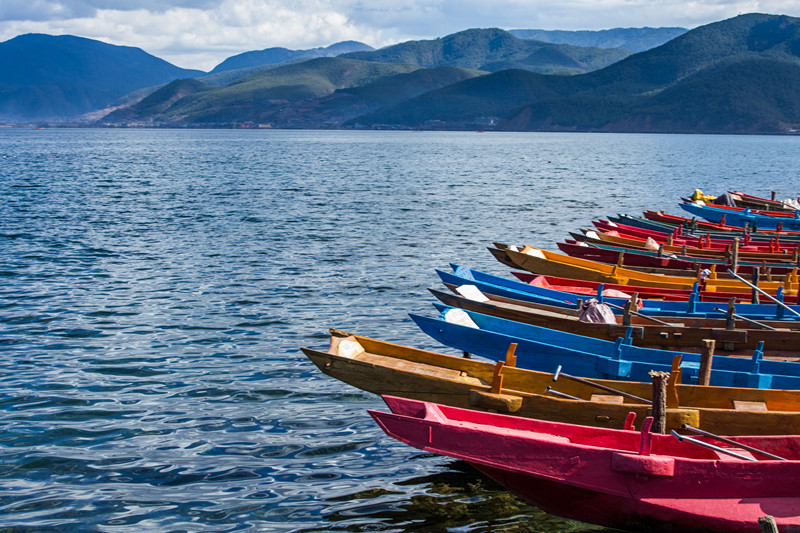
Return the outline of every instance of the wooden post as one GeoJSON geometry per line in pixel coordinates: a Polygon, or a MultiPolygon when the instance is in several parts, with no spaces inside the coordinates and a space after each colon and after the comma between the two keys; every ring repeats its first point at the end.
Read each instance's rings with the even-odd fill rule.
{"type": "Polygon", "coordinates": [[[700,365],[698,376],[698,384],[707,386],[710,384],[710,380],[712,367],[712,363],[715,347],[715,340],[711,339],[703,339],[702,342],[703,346],[702,349],[700,365]]]}
{"type": "Polygon", "coordinates": [[[758,520],[761,531],[761,533],[778,533],[778,530],[776,522],[773,516],[769,515],[761,517],[758,520]]]}
{"type": "Polygon", "coordinates": [[[669,377],[669,372],[655,371],[650,371],[649,374],[652,379],[652,409],[653,423],[651,431],[654,433],[666,434],[667,396],[667,385],[669,377]]]}
{"type": "MultiPolygon", "coordinates": [[[[759,273],[757,268],[753,268],[753,286],[754,284],[757,288],[758,287],[758,283],[759,273]]],[[[753,295],[751,298],[754,304],[755,304],[759,303],[758,296],[758,291],[757,291],[754,286],[753,291],[753,295]]]]}
{"type": "Polygon", "coordinates": [[[776,196],[777,192],[775,191],[771,191],[771,199],[772,201],[776,201],[776,196]]]}
{"type": "Polygon", "coordinates": [[[631,313],[632,301],[628,300],[624,305],[623,310],[622,326],[630,326],[631,322],[631,313]]]}
{"type": "Polygon", "coordinates": [[[734,272],[738,272],[739,248],[739,239],[740,238],[736,237],[733,242],[731,255],[732,269],[734,272]]]}
{"type": "Polygon", "coordinates": [[[731,330],[735,329],[735,319],[733,315],[735,314],[735,298],[730,298],[728,304],[726,316],[726,330],[731,330]]]}
{"type": "MultiPolygon", "coordinates": [[[[734,330],[736,326],[734,314],[735,314],[735,298],[731,298],[728,303],[728,306],[726,314],[726,330],[734,330]]],[[[733,351],[735,347],[734,343],[730,342],[723,342],[723,350],[729,351],[733,351]]]]}

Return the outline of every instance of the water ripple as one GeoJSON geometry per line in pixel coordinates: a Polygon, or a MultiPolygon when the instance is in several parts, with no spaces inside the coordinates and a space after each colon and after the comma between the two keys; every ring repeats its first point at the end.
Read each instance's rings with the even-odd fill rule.
{"type": "Polygon", "coordinates": [[[0,130],[0,275],[0,481],[0,531],[32,531],[390,531],[395,532],[586,531],[602,529],[554,518],[526,505],[463,464],[416,451],[386,437],[365,412],[383,406],[377,398],[322,375],[298,350],[299,346],[327,347],[327,328],[334,327],[424,348],[440,349],[413,326],[406,313],[431,311],[427,287],[437,284],[434,270],[455,261],[498,274],[508,274],[484,249],[494,240],[535,244],[551,249],[570,232],[610,213],[674,207],[677,199],[698,187],[717,192],[730,188],[785,195],[795,192],[796,138],[757,137],[549,134],[484,134],[373,132],[98,130],[4,130],[0,130]]]}

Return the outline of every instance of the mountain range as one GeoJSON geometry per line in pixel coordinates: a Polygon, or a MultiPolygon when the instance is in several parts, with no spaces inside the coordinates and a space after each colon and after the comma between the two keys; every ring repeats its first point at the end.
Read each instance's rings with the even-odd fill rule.
{"type": "Polygon", "coordinates": [[[182,69],[137,48],[111,45],[94,40],[71,36],[55,36],[39,34],[25,34],[0,43],[0,119],[10,122],[44,119],[63,119],[105,107],[124,95],[140,88],[164,83],[177,78],[197,77],[202,71],[182,69]]]}
{"type": "Polygon", "coordinates": [[[800,96],[795,89],[800,78],[800,19],[780,15],[748,14],[689,30],[678,28],[635,28],[589,32],[563,32],[536,30],[471,29],[434,40],[410,41],[377,50],[353,41],[309,50],[266,49],[232,56],[208,73],[180,69],[142,51],[79,38],[25,35],[0,44],[0,121],[47,120],[76,121],[75,115],[91,112],[99,125],[114,126],[329,128],[492,129],[516,131],[620,131],[716,133],[785,133],[800,130],[800,96]],[[114,68],[114,57],[125,56],[124,68],[114,68]],[[24,70],[25,61],[37,68],[24,70]]]}

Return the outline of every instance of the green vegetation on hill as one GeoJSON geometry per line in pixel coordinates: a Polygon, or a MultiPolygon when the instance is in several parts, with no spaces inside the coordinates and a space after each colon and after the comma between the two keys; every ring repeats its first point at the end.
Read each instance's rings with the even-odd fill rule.
{"type": "Polygon", "coordinates": [[[572,77],[540,76],[527,72],[517,72],[515,84],[539,89],[519,92],[503,90],[505,71],[450,86],[445,90],[431,93],[362,119],[370,119],[391,125],[415,128],[436,120],[439,127],[468,127],[481,117],[494,116],[501,119],[498,128],[512,130],[565,130],[762,132],[781,133],[794,128],[798,121],[794,111],[800,104],[800,94],[792,90],[795,70],[800,63],[800,19],[782,16],[751,14],[697,28],[657,48],[631,56],[604,69],[572,77]]]}
{"type": "Polygon", "coordinates": [[[364,85],[337,90],[328,96],[289,103],[263,115],[264,122],[307,128],[324,127],[339,127],[349,119],[408,100],[421,94],[478,76],[486,75],[485,72],[449,67],[439,67],[434,69],[421,69],[386,77],[364,85]]]}
{"type": "Polygon", "coordinates": [[[167,111],[162,119],[166,122],[201,123],[262,122],[275,108],[294,102],[324,96],[332,93],[337,89],[363,85],[387,76],[414,71],[421,67],[411,65],[387,64],[336,58],[320,58],[287,65],[251,75],[225,87],[203,92],[186,101],[181,100],[167,111]]]}
{"type": "Polygon", "coordinates": [[[213,88],[195,79],[181,79],[167,84],[135,104],[118,109],[103,117],[102,121],[108,123],[152,122],[154,118],[166,113],[177,101],[188,102],[190,97],[195,97],[200,93],[211,90],[213,88]]]}
{"type": "Polygon", "coordinates": [[[382,124],[421,127],[431,120],[461,124],[472,124],[481,117],[497,116],[509,108],[535,97],[544,98],[556,96],[559,92],[559,88],[569,84],[570,77],[556,76],[548,76],[520,70],[507,70],[471,79],[423,94],[406,102],[353,119],[347,124],[356,125],[382,124]]]}
{"type": "Polygon", "coordinates": [[[629,51],[614,49],[586,49],[575,46],[538,42],[520,39],[501,29],[471,29],[433,40],[409,41],[371,52],[357,52],[343,55],[342,57],[371,61],[414,64],[429,68],[447,65],[470,69],[493,71],[510,68],[518,68],[545,73],[574,74],[601,68],[631,55],[629,51]]]}
{"type": "Polygon", "coordinates": [[[686,32],[685,28],[672,27],[652,28],[646,27],[644,28],[620,28],[592,31],[587,30],[575,31],[528,29],[522,29],[508,30],[511,34],[521,39],[528,39],[551,43],[569,44],[584,47],[618,48],[635,52],[640,52],[654,48],[663,44],[686,32]]]}

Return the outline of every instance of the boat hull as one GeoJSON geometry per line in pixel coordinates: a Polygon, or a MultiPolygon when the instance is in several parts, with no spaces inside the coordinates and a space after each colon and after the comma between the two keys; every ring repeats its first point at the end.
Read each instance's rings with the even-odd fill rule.
{"type": "Polygon", "coordinates": [[[758,519],[766,515],[774,516],[781,533],[795,532],[800,526],[800,491],[795,481],[800,472],[800,463],[797,459],[798,437],[737,437],[738,441],[763,450],[779,451],[789,460],[744,460],[665,435],[652,435],[646,422],[641,433],[593,428],[568,424],[561,424],[465,410],[395,398],[384,398],[393,413],[369,412],[387,435],[419,449],[466,461],[535,505],[555,514],[605,526],[652,531],[701,531],[747,533],[760,531],[758,519]]]}
{"type": "Polygon", "coordinates": [[[754,501],[747,501],[741,498],[710,499],[694,498],[677,498],[642,500],[601,493],[593,490],[580,488],[478,464],[469,463],[479,471],[535,506],[551,514],[607,527],[638,531],[656,531],[666,533],[706,533],[710,532],[761,533],[758,518],[768,515],[774,516],[779,527],[779,531],[788,533],[796,531],[800,506],[796,498],[776,498],[754,501]]]}

